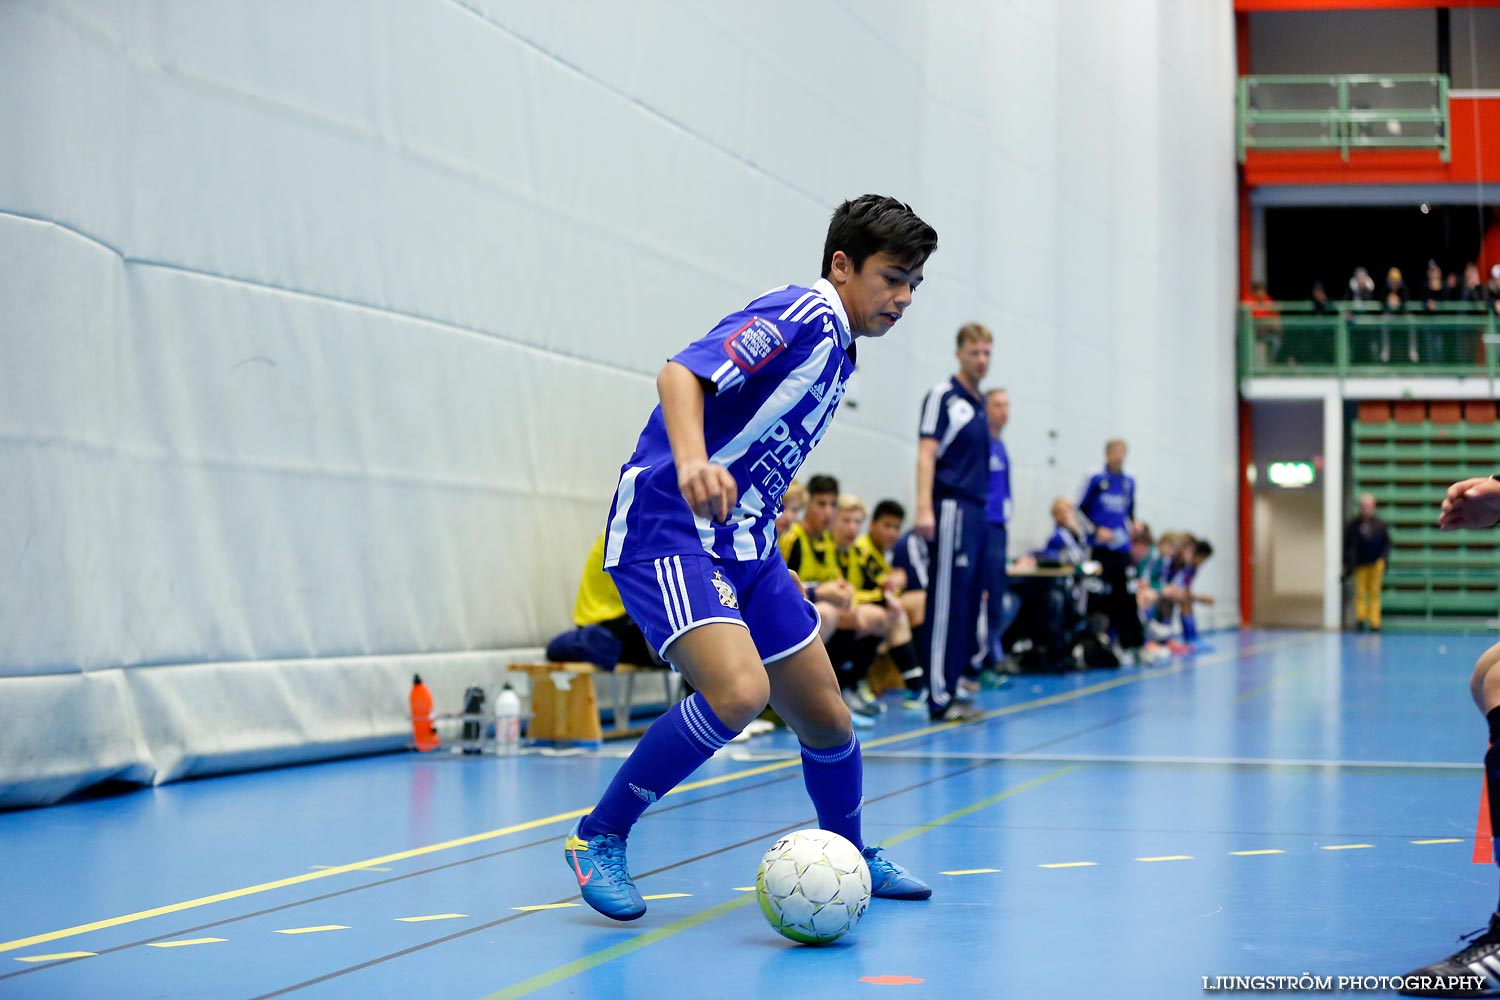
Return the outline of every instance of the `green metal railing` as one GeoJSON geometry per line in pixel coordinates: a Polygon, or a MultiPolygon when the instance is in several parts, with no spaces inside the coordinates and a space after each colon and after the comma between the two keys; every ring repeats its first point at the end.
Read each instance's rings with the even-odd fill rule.
{"type": "Polygon", "coordinates": [[[1450,160],[1449,81],[1445,75],[1431,74],[1359,75],[1266,75],[1241,77],[1238,82],[1238,157],[1243,164],[1248,149],[1338,149],[1346,162],[1353,148],[1427,148],[1439,150],[1443,163],[1450,160]]]}
{"type": "Polygon", "coordinates": [[[1385,313],[1374,303],[1330,303],[1323,312],[1312,302],[1276,302],[1273,307],[1241,305],[1239,319],[1239,368],[1242,377],[1320,377],[1441,376],[1500,380],[1500,319],[1494,308],[1476,304],[1442,303],[1430,311],[1415,303],[1409,311],[1385,313]]]}

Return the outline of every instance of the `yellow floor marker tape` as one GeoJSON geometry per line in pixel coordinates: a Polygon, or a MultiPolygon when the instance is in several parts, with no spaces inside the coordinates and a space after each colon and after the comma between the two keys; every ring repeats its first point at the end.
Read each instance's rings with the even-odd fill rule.
{"type": "Polygon", "coordinates": [[[82,951],[76,951],[52,954],[22,957],[15,958],[16,961],[32,963],[55,961],[85,957],[94,957],[97,953],[82,951]]]}
{"type": "Polygon", "coordinates": [[[1250,850],[1229,852],[1234,856],[1247,856],[1270,855],[1284,854],[1285,850],[1275,849],[1262,849],[1260,850],[1250,850]]]}
{"type": "Polygon", "coordinates": [[[199,945],[203,944],[224,942],[228,939],[213,937],[201,938],[149,943],[149,947],[166,949],[199,945]]]}
{"type": "Polygon", "coordinates": [[[467,914],[451,913],[441,914],[395,918],[394,919],[400,922],[416,923],[423,922],[463,918],[468,916],[467,914]]]}
{"type": "Polygon", "coordinates": [[[1002,871],[1000,869],[988,868],[979,868],[975,869],[944,871],[939,873],[948,876],[956,876],[995,873],[1002,871]]]}
{"type": "Polygon", "coordinates": [[[1373,844],[1359,843],[1361,844],[1327,845],[1321,846],[1320,849],[1328,851],[1335,851],[1374,848],[1373,844]]]}
{"type": "Polygon", "coordinates": [[[1180,855],[1172,856],[1144,857],[1134,859],[1137,861],[1149,863],[1156,862],[1162,862],[1186,860],[1193,860],[1192,856],[1180,855]]]}
{"type": "MultiPolygon", "coordinates": [[[[482,1000],[512,1000],[541,990],[746,906],[753,902],[754,896],[742,894],[708,909],[643,933],[635,937],[483,997],[482,1000]]],[[[1050,781],[1079,769],[1079,765],[1071,765],[1018,785],[921,825],[883,839],[883,846],[892,847],[1050,781]]]]}
{"type": "Polygon", "coordinates": [[[1452,843],[1463,843],[1463,839],[1453,838],[1443,838],[1439,839],[1415,840],[1410,841],[1411,844],[1420,845],[1447,844],[1452,843]]]}
{"type": "Polygon", "coordinates": [[[345,925],[319,925],[299,928],[283,929],[275,931],[275,933],[289,935],[296,935],[350,929],[345,925]]]}
{"type": "Polygon", "coordinates": [[[753,892],[757,891],[757,886],[745,886],[743,887],[733,887],[733,891],[740,892],[753,892]]]}
{"type": "MultiPolygon", "coordinates": [[[[65,938],[314,881],[351,871],[373,870],[378,866],[483,842],[521,832],[579,818],[591,810],[593,805],[459,838],[339,866],[318,869],[293,876],[0,943],[0,954],[65,938]]],[[[981,720],[1000,718],[1074,701],[1126,685],[1173,676],[1187,670],[1231,661],[1281,647],[1322,641],[1321,636],[1280,638],[1240,649],[1211,654],[1168,667],[1121,677],[1069,691],[1011,705],[983,713],[981,720]]],[[[793,758],[681,785],[667,794],[675,795],[799,766],[800,757],[793,758]]],[[[965,723],[942,723],[861,743],[866,750],[908,741],[954,729],[965,723]]]]}
{"type": "Polygon", "coordinates": [[[691,896],[691,894],[685,893],[662,893],[664,894],[646,895],[641,898],[647,901],[680,898],[686,898],[691,896]]]}
{"type": "Polygon", "coordinates": [[[569,902],[562,903],[543,904],[513,907],[514,910],[525,912],[530,912],[557,909],[578,907],[581,904],[569,902]]]}
{"type": "Polygon", "coordinates": [[[1079,862],[1041,864],[1037,867],[1048,869],[1060,869],[1086,867],[1097,866],[1097,862],[1087,861],[1079,862]]]}

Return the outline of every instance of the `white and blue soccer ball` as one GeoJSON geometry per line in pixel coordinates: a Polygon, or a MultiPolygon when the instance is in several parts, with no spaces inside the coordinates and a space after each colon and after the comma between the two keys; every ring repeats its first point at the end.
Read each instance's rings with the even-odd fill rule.
{"type": "Polygon", "coordinates": [[[760,908],[772,927],[785,937],[803,944],[828,944],[848,933],[865,913],[871,898],[871,878],[867,863],[855,845],[842,836],[820,829],[806,829],[783,836],[762,857],[755,884],[760,908]]]}

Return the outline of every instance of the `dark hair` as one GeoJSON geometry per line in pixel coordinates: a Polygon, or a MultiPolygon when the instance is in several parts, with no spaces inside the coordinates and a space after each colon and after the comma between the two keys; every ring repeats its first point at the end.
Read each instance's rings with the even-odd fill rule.
{"type": "Polygon", "coordinates": [[[1133,533],[1131,539],[1132,544],[1143,544],[1149,546],[1154,543],[1154,538],[1150,527],[1144,522],[1137,522],[1133,533]]]}
{"type": "Polygon", "coordinates": [[[807,484],[807,491],[809,496],[831,494],[838,495],[840,491],[838,481],[834,477],[826,475],[815,475],[810,478],[807,484]]]}
{"type": "Polygon", "coordinates": [[[1213,555],[1213,547],[1207,539],[1199,538],[1193,538],[1192,544],[1195,551],[1204,561],[1213,555]]]}
{"type": "Polygon", "coordinates": [[[891,499],[884,499],[875,505],[871,518],[872,522],[884,516],[892,516],[904,522],[904,508],[898,501],[891,499]]]}
{"type": "Polygon", "coordinates": [[[830,273],[834,253],[841,250],[849,257],[856,271],[860,270],[867,259],[877,253],[888,253],[909,269],[922,265],[937,248],[937,232],[917,215],[910,206],[892,198],[868,194],[843,203],[834,211],[828,228],[822,260],[821,275],[826,278],[830,273]]]}

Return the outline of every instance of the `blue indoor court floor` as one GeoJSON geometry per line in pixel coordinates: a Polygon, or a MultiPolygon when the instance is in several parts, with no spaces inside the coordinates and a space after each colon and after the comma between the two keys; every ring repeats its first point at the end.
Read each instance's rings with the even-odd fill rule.
{"type": "Polygon", "coordinates": [[[601,753],[506,758],[400,754],[221,777],[0,816],[0,998],[245,998],[772,997],[1205,997],[1204,976],[1395,976],[1458,949],[1457,936],[1481,925],[1496,903],[1496,868],[1472,862],[1486,728],[1467,696],[1467,676],[1486,636],[1354,636],[1251,630],[1210,636],[1212,650],[1166,666],[1023,678],[981,696],[982,724],[931,726],[896,706],[865,732],[867,837],[935,886],[930,902],[875,901],[854,934],[825,949],[795,946],[772,933],[748,893],[760,854],[784,831],[815,825],[800,779],[794,738],[783,731],[729,747],[649,813],[633,833],[630,862],[651,910],[635,924],[616,924],[581,906],[560,845],[629,747],[608,743],[601,753]]]}

